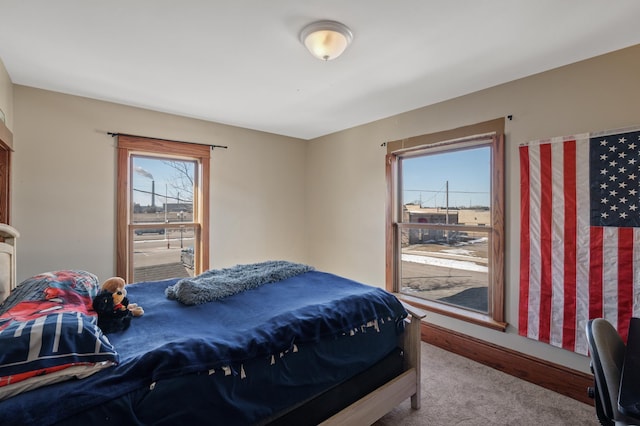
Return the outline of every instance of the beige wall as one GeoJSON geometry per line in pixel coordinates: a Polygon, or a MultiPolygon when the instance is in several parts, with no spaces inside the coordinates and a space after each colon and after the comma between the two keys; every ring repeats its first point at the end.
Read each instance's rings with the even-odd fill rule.
{"type": "MultiPolygon", "coordinates": [[[[308,142],[20,86],[13,88],[14,177],[13,222],[22,234],[18,247],[19,279],[48,270],[63,268],[86,268],[104,278],[114,273],[115,179],[115,143],[106,131],[228,145],[228,150],[216,149],[212,154],[211,265],[217,267],[269,259],[284,259],[306,262],[324,270],[384,288],[385,271],[385,196],[386,192],[383,142],[454,128],[513,114],[513,121],[506,121],[506,320],[511,324],[517,323],[519,230],[518,143],[540,138],[640,125],[640,45],[621,51],[364,125],[308,142]]],[[[573,368],[588,371],[588,358],[517,336],[515,327],[510,325],[505,334],[430,313],[428,321],[573,368]]],[[[4,85],[0,76],[0,96],[4,85]]]]}
{"type": "Polygon", "coordinates": [[[1,58],[0,59],[0,108],[5,116],[5,126],[11,131],[13,131],[13,84],[1,58]]]}
{"type": "Polygon", "coordinates": [[[518,145],[528,140],[640,125],[640,45],[533,76],[310,141],[307,156],[307,208],[309,225],[310,259],[317,267],[379,286],[384,286],[385,253],[384,248],[385,192],[385,148],[380,146],[383,142],[445,130],[512,115],[514,121],[506,121],[506,320],[511,324],[505,334],[433,314],[427,316],[428,321],[507,347],[588,372],[588,358],[517,336],[519,241],[519,172],[518,145]]]}
{"type": "Polygon", "coordinates": [[[14,105],[15,110],[13,194],[13,224],[21,233],[18,249],[18,280],[49,270],[76,268],[94,272],[101,280],[115,274],[115,140],[106,132],[117,132],[212,144],[227,145],[228,149],[214,149],[211,161],[211,267],[225,267],[240,263],[277,259],[306,262],[305,216],[304,205],[305,178],[304,169],[306,145],[300,140],[73,96],[16,85],[14,105]]]}

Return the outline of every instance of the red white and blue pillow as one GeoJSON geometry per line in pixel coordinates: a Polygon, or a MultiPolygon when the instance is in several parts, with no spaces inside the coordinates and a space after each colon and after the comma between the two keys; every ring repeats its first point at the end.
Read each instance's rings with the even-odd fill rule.
{"type": "Polygon", "coordinates": [[[68,379],[85,377],[118,362],[118,354],[107,338],[97,326],[97,316],[92,307],[92,298],[98,293],[100,285],[96,276],[86,271],[64,270],[37,275],[22,282],[0,307],[0,393],[0,401],[21,392],[48,384],[68,379]]]}

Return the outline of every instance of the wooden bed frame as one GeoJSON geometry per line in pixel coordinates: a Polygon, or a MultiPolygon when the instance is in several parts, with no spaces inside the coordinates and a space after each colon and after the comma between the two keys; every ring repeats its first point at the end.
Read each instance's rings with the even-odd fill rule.
{"type": "Polygon", "coordinates": [[[343,426],[347,425],[360,426],[366,424],[372,424],[406,399],[411,397],[411,408],[420,409],[421,385],[421,339],[420,322],[425,317],[425,313],[404,303],[403,304],[409,315],[406,320],[406,327],[399,344],[405,353],[403,373],[382,386],[353,403],[320,424],[324,426],[343,426]]]}
{"type": "Polygon", "coordinates": [[[16,286],[16,240],[20,234],[16,229],[4,223],[0,223],[0,281],[0,304],[16,286]]]}

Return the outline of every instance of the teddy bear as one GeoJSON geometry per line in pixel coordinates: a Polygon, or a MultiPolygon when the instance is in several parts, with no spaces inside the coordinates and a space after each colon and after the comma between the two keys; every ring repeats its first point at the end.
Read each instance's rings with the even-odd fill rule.
{"type": "Polygon", "coordinates": [[[104,333],[111,333],[125,330],[130,326],[131,320],[134,316],[140,316],[144,314],[143,308],[135,303],[129,303],[125,286],[125,280],[119,277],[111,277],[102,284],[100,292],[93,298],[93,308],[98,315],[98,325],[104,333]]]}
{"type": "Polygon", "coordinates": [[[129,303],[128,299],[126,298],[127,294],[125,287],[125,280],[120,277],[112,277],[104,281],[101,287],[101,291],[108,291],[112,293],[117,294],[118,291],[122,292],[123,298],[126,302],[125,306],[132,312],[133,316],[140,316],[144,314],[143,308],[136,303],[129,303]]]}

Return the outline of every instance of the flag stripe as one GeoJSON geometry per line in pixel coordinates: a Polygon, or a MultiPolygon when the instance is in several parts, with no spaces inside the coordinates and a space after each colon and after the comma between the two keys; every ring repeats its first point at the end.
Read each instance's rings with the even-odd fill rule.
{"type": "Polygon", "coordinates": [[[575,352],[586,354],[588,350],[585,329],[589,316],[589,280],[590,266],[589,257],[590,235],[590,208],[589,185],[589,140],[586,136],[580,139],[576,139],[576,215],[577,219],[576,242],[576,309],[575,352]]]}
{"type": "Polygon", "coordinates": [[[521,243],[520,266],[520,293],[519,316],[519,330],[528,330],[528,312],[529,308],[528,303],[529,299],[530,249],[529,201],[530,193],[529,189],[530,185],[529,169],[529,148],[526,146],[520,147],[521,205],[521,243]]]}
{"type": "Polygon", "coordinates": [[[544,144],[540,146],[540,180],[541,184],[540,203],[540,231],[541,265],[540,287],[539,328],[538,339],[545,342],[550,342],[550,327],[552,292],[552,224],[553,219],[552,190],[551,149],[550,144],[544,144]]]}
{"type": "Polygon", "coordinates": [[[602,273],[603,265],[603,254],[602,250],[603,244],[603,227],[592,227],[590,237],[590,263],[589,286],[589,317],[594,318],[603,317],[603,305],[602,301],[603,293],[602,273]]]}
{"type": "Polygon", "coordinates": [[[564,181],[565,144],[549,144],[551,151],[551,191],[552,206],[550,214],[552,224],[551,231],[551,270],[550,285],[551,296],[549,332],[549,340],[552,345],[561,347],[563,339],[564,300],[565,296],[563,280],[564,272],[564,244],[565,240],[564,229],[565,214],[564,181]]]}
{"type": "Polygon", "coordinates": [[[529,201],[531,209],[530,212],[531,218],[529,222],[530,228],[530,245],[529,250],[530,256],[529,297],[528,302],[529,306],[528,315],[528,321],[529,327],[524,334],[533,339],[539,339],[539,323],[541,284],[541,262],[540,235],[541,231],[540,222],[540,201],[541,193],[540,164],[539,145],[534,145],[529,148],[530,154],[531,167],[530,180],[530,194],[529,201]]]}
{"type": "Polygon", "coordinates": [[[640,228],[634,228],[634,239],[633,262],[634,266],[633,271],[633,307],[632,316],[640,316],[640,249],[640,228]]]}
{"type": "Polygon", "coordinates": [[[628,331],[628,325],[631,317],[633,306],[633,253],[634,235],[633,228],[620,228],[618,235],[618,257],[619,261],[618,266],[618,330],[626,342],[628,331]]]}
{"type": "Polygon", "coordinates": [[[564,256],[563,262],[565,266],[563,278],[564,280],[564,315],[562,323],[563,327],[562,346],[564,348],[573,350],[575,345],[576,333],[576,273],[577,263],[576,258],[577,238],[576,175],[576,140],[560,145],[564,147],[563,168],[564,174],[563,178],[564,182],[563,189],[565,211],[564,214],[564,248],[563,252],[564,256]]]}
{"type": "Polygon", "coordinates": [[[617,258],[618,248],[618,231],[614,228],[606,227],[602,227],[603,233],[603,244],[602,251],[603,255],[602,272],[603,312],[603,316],[616,328],[618,327],[618,293],[617,289],[618,283],[618,262],[617,258]]]}

